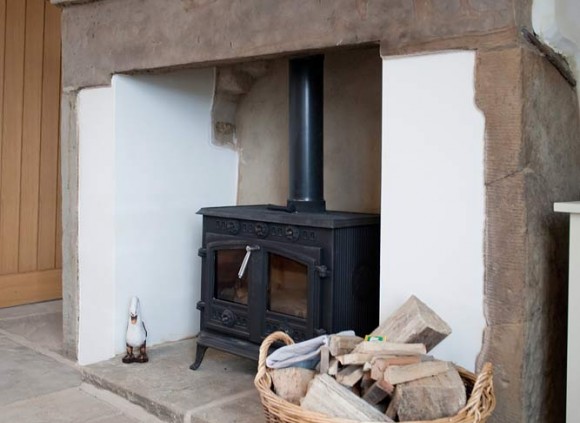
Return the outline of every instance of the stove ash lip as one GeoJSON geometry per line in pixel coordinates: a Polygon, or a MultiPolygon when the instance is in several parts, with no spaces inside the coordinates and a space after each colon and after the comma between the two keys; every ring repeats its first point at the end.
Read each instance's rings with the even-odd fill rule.
{"type": "Polygon", "coordinates": [[[297,212],[320,213],[327,211],[323,193],[323,130],[324,54],[307,56],[289,59],[289,194],[286,207],[276,205],[271,209],[292,213],[297,212]]]}

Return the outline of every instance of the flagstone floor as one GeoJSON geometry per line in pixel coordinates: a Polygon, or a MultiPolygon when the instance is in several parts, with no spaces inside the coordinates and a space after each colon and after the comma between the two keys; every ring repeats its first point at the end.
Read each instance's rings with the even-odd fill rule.
{"type": "Polygon", "coordinates": [[[0,310],[0,423],[19,421],[30,423],[72,422],[103,423],[155,422],[218,423],[260,423],[264,421],[257,393],[253,385],[256,362],[209,349],[200,368],[195,372],[188,369],[194,357],[195,338],[161,345],[148,349],[150,363],[123,365],[120,356],[107,361],[89,366],[79,366],[61,355],[62,322],[61,303],[57,301],[0,310]]]}

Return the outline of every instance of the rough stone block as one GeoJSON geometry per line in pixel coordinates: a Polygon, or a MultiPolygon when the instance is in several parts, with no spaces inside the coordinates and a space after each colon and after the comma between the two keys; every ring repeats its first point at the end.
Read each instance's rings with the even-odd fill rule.
{"type": "Polygon", "coordinates": [[[79,305],[78,232],[78,208],[79,182],[78,178],[79,166],[77,111],[77,92],[62,92],[61,101],[61,126],[60,135],[62,194],[62,253],[63,313],[63,350],[67,358],[77,359],[79,320],[79,305]]]}
{"type": "MultiPolygon", "coordinates": [[[[457,5],[448,8],[439,0],[435,9],[426,0],[366,1],[336,0],[329,2],[314,2],[310,0],[273,2],[269,0],[256,0],[237,2],[226,0],[203,1],[189,0],[161,3],[156,0],[120,0],[91,2],[64,8],[63,13],[63,86],[68,88],[108,84],[111,74],[139,69],[155,69],[194,64],[214,64],[218,62],[292,53],[298,51],[368,43],[388,39],[392,45],[405,45],[443,38],[455,39],[468,35],[491,33],[515,27],[512,0],[496,0],[490,5],[489,0],[476,2],[465,7],[465,2],[459,2],[464,9],[457,10],[457,5]],[[252,15],[257,19],[246,19],[252,15]]],[[[67,0],[55,0],[63,5],[67,5],[67,0]]]]}
{"type": "Polygon", "coordinates": [[[524,342],[525,359],[523,372],[524,388],[523,398],[524,422],[565,421],[565,388],[566,331],[568,240],[568,218],[553,212],[553,202],[578,199],[578,182],[580,178],[580,117],[577,93],[552,64],[534,50],[528,49],[523,52],[522,72],[523,76],[524,104],[523,136],[526,141],[525,156],[531,171],[526,177],[527,255],[528,259],[525,302],[526,326],[524,342]]]}
{"type": "Polygon", "coordinates": [[[516,323],[524,320],[525,285],[527,260],[526,255],[526,230],[525,179],[524,173],[520,172],[508,177],[497,181],[487,187],[486,194],[486,217],[487,221],[484,246],[486,279],[484,290],[484,312],[489,325],[516,323]]]}
{"type": "Polygon", "coordinates": [[[476,66],[476,103],[485,115],[485,183],[489,184],[523,169],[525,165],[521,153],[523,147],[522,132],[522,103],[521,48],[510,48],[509,49],[478,52],[476,66]]]}
{"type": "Polygon", "coordinates": [[[497,403],[491,422],[496,423],[524,423],[523,394],[524,342],[525,323],[519,324],[511,324],[491,326],[485,329],[484,334],[482,350],[478,358],[478,369],[486,362],[492,362],[494,375],[494,386],[497,403]]]}

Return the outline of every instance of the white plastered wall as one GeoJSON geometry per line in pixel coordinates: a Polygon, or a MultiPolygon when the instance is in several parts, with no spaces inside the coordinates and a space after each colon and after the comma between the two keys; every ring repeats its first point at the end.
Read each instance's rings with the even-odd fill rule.
{"type": "Polygon", "coordinates": [[[148,345],[180,339],[196,334],[199,329],[199,313],[194,309],[200,293],[201,260],[197,256],[197,250],[201,244],[201,217],[195,214],[203,206],[236,204],[238,153],[210,144],[210,119],[214,74],[212,69],[177,71],[161,75],[131,76],[113,76],[112,88],[84,90],[79,95],[80,190],[79,197],[79,234],[80,300],[79,363],[85,364],[106,359],[124,350],[129,301],[134,294],[140,298],[144,317],[148,330],[148,345]]]}
{"type": "Polygon", "coordinates": [[[577,83],[577,91],[580,99],[580,0],[534,0],[532,11],[532,21],[535,32],[539,35],[541,39],[555,50],[565,56],[573,69],[577,83]]]}
{"type": "Polygon", "coordinates": [[[382,174],[381,207],[381,320],[413,294],[428,304],[452,327],[453,333],[432,351],[437,357],[453,361],[472,370],[480,350],[485,321],[483,312],[485,191],[484,184],[484,119],[474,102],[475,52],[454,52],[418,56],[388,57],[383,60],[382,174]]]}
{"type": "Polygon", "coordinates": [[[112,87],[81,90],[78,97],[79,150],[79,274],[79,337],[78,360],[80,364],[87,364],[111,357],[115,353],[114,341],[116,321],[115,308],[115,280],[114,187],[115,147],[114,124],[114,91],[112,87]]]}

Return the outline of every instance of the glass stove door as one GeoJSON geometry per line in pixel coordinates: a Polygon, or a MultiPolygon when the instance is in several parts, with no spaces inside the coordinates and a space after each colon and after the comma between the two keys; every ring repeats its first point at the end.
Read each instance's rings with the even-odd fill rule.
{"type": "Polygon", "coordinates": [[[268,255],[268,281],[267,310],[304,319],[308,316],[309,283],[308,266],[304,264],[281,255],[269,252],[268,255]]]}
{"type": "Polygon", "coordinates": [[[205,319],[205,327],[230,334],[241,338],[248,339],[252,338],[254,332],[260,332],[255,327],[258,316],[253,316],[253,311],[256,307],[254,296],[257,288],[256,281],[259,277],[261,262],[259,246],[246,244],[243,240],[237,241],[223,240],[213,240],[207,243],[207,270],[204,276],[208,285],[203,294],[206,302],[205,319]]]}
{"type": "Polygon", "coordinates": [[[239,277],[240,268],[245,259],[247,253],[245,249],[237,248],[239,249],[222,249],[215,252],[215,263],[214,298],[219,300],[226,301],[247,305],[248,303],[248,276],[250,272],[247,271],[247,259],[244,273],[239,277]]]}
{"type": "Polygon", "coordinates": [[[205,325],[209,328],[234,335],[259,343],[268,334],[277,330],[286,331],[297,341],[311,337],[320,326],[320,278],[316,270],[320,263],[321,248],[295,245],[290,246],[276,242],[252,240],[225,240],[211,239],[207,246],[208,255],[207,268],[208,289],[204,291],[207,304],[205,325]]]}
{"type": "Polygon", "coordinates": [[[279,330],[285,331],[297,342],[314,336],[320,327],[321,321],[321,279],[317,271],[321,263],[321,249],[317,247],[295,245],[289,246],[276,243],[264,243],[262,247],[264,260],[264,285],[265,291],[263,295],[265,303],[265,312],[262,335],[264,337],[273,332],[279,330]]]}

